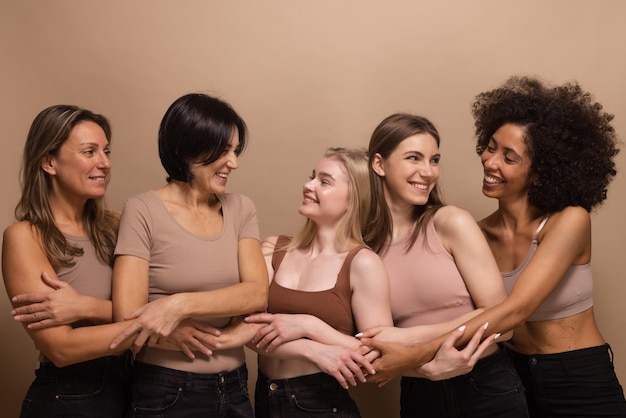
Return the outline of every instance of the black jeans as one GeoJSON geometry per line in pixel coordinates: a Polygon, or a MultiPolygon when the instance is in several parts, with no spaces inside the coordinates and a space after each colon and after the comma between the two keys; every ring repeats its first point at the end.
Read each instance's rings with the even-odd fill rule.
{"type": "Polygon", "coordinates": [[[30,386],[23,402],[20,417],[24,418],[31,417],[41,418],[74,417],[94,418],[111,417],[124,417],[129,408],[130,380],[130,373],[132,362],[130,352],[120,356],[109,356],[60,368],[49,362],[42,362],[35,372],[36,378],[30,386]]]}
{"type": "Polygon", "coordinates": [[[622,388],[615,374],[612,359],[612,353],[609,344],[600,346],[554,354],[540,355],[525,355],[509,350],[519,374],[526,388],[530,417],[565,417],[569,418],[580,417],[626,417],[626,403],[622,388]]]}
{"type": "Polygon", "coordinates": [[[178,417],[183,418],[202,417],[225,418],[253,418],[254,416],[247,389],[247,369],[245,364],[231,371],[213,374],[200,374],[176,370],[144,363],[136,362],[134,366],[133,377],[133,408],[132,417],[178,417]]]}
{"type": "Polygon", "coordinates": [[[287,379],[270,380],[260,372],[256,385],[255,398],[255,410],[257,418],[305,418],[309,417],[360,418],[360,414],[356,405],[350,396],[347,390],[343,389],[333,377],[324,373],[320,373],[287,379]]]}
{"type": "Polygon", "coordinates": [[[431,381],[427,379],[419,378],[403,377],[401,381],[401,418],[408,418],[422,417],[427,418],[490,418],[528,418],[528,411],[523,386],[510,358],[504,350],[500,351],[479,360],[470,373],[441,381],[431,381]]]}

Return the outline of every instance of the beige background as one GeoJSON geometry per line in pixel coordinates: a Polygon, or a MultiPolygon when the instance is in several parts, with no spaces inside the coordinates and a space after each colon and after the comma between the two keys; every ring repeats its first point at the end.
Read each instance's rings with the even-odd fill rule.
{"type": "MultiPolygon", "coordinates": [[[[626,137],[626,55],[624,50],[626,3],[620,0],[486,1],[190,1],[18,1],[0,0],[0,169],[2,174],[0,216],[2,226],[10,224],[18,197],[17,173],[24,139],[33,117],[46,106],[59,103],[77,104],[104,114],[112,120],[114,173],[108,192],[110,206],[120,209],[126,197],[161,185],[165,178],[157,157],[156,134],[161,116],[172,101],[184,93],[200,91],[220,96],[232,104],[250,126],[250,145],[229,185],[230,190],[247,194],[256,202],[263,235],[294,232],[302,222],[297,214],[302,184],[327,146],[365,146],[375,125],[391,112],[406,111],[431,117],[442,133],[442,184],[449,202],[467,208],[477,218],[487,215],[494,204],[480,194],[481,169],[474,150],[470,105],[475,94],[495,86],[512,74],[532,74],[557,83],[575,79],[592,92],[616,118],[614,123],[621,137],[626,137]]],[[[622,382],[626,381],[626,338],[623,334],[626,257],[624,251],[626,180],[622,172],[611,186],[608,202],[594,215],[594,243],[595,307],[599,326],[614,349],[616,370],[622,382]]],[[[16,416],[24,391],[32,380],[36,353],[24,330],[10,318],[8,300],[0,299],[1,359],[0,398],[1,416],[16,416]]],[[[397,383],[382,391],[366,386],[355,393],[365,417],[397,416],[397,383]]],[[[618,171],[626,168],[626,151],[618,156],[618,171]]],[[[254,355],[250,357],[252,385],[255,379],[254,355]]]]}

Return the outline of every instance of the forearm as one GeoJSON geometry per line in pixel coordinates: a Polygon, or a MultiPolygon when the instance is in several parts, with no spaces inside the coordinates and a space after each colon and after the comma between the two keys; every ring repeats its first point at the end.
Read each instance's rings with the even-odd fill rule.
{"type": "Polygon", "coordinates": [[[355,350],[359,348],[361,345],[360,341],[352,336],[344,334],[335,329],[319,318],[311,315],[306,315],[305,332],[305,337],[323,344],[344,346],[355,350]]]}
{"type": "Polygon", "coordinates": [[[130,348],[133,342],[132,338],[128,338],[113,350],[109,346],[114,337],[129,325],[129,321],[110,324],[84,327],[74,329],[68,326],[57,327],[53,330],[43,330],[32,333],[33,340],[42,353],[58,367],[62,367],[106,356],[120,353],[130,348]]]}
{"type": "Polygon", "coordinates": [[[267,305],[267,288],[254,282],[243,282],[224,288],[211,291],[180,293],[169,297],[176,298],[176,304],[177,308],[181,313],[181,318],[200,317],[228,317],[242,315],[265,310],[267,305]]]}
{"type": "Polygon", "coordinates": [[[302,338],[284,343],[269,352],[258,348],[252,344],[247,345],[249,348],[264,356],[284,360],[306,360],[315,363],[314,358],[316,347],[320,347],[322,344],[308,339],[302,338]]]}
{"type": "Polygon", "coordinates": [[[446,322],[430,325],[424,325],[407,328],[402,342],[409,346],[422,344],[457,329],[460,326],[465,324],[470,320],[483,312],[483,309],[479,308],[454,319],[446,322]]]}
{"type": "Polygon", "coordinates": [[[89,298],[88,303],[88,309],[85,311],[86,315],[86,319],[96,324],[107,324],[113,322],[112,303],[110,300],[104,300],[90,297],[86,297],[89,298]]]}

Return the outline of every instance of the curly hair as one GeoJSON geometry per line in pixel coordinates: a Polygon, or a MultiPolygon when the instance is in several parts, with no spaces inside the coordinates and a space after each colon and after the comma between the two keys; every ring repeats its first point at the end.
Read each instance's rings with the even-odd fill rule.
{"type": "Polygon", "coordinates": [[[611,125],[612,115],[602,111],[602,105],[596,102],[590,93],[582,90],[576,81],[557,86],[550,86],[535,78],[513,76],[498,88],[478,95],[472,106],[477,138],[476,152],[481,155],[492,136],[502,125],[509,123],[524,127],[528,153],[531,160],[530,173],[537,179],[531,184],[528,194],[529,203],[548,213],[559,211],[568,206],[581,206],[589,212],[606,199],[608,185],[616,173],[614,158],[619,152],[615,130],[611,125]]]}

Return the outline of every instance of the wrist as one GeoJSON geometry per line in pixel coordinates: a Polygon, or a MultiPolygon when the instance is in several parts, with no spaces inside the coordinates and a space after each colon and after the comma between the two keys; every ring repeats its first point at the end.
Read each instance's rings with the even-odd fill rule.
{"type": "Polygon", "coordinates": [[[186,300],[186,293],[178,293],[169,296],[170,300],[170,312],[179,322],[185,319],[189,318],[193,316],[193,309],[190,302],[186,300]]]}

